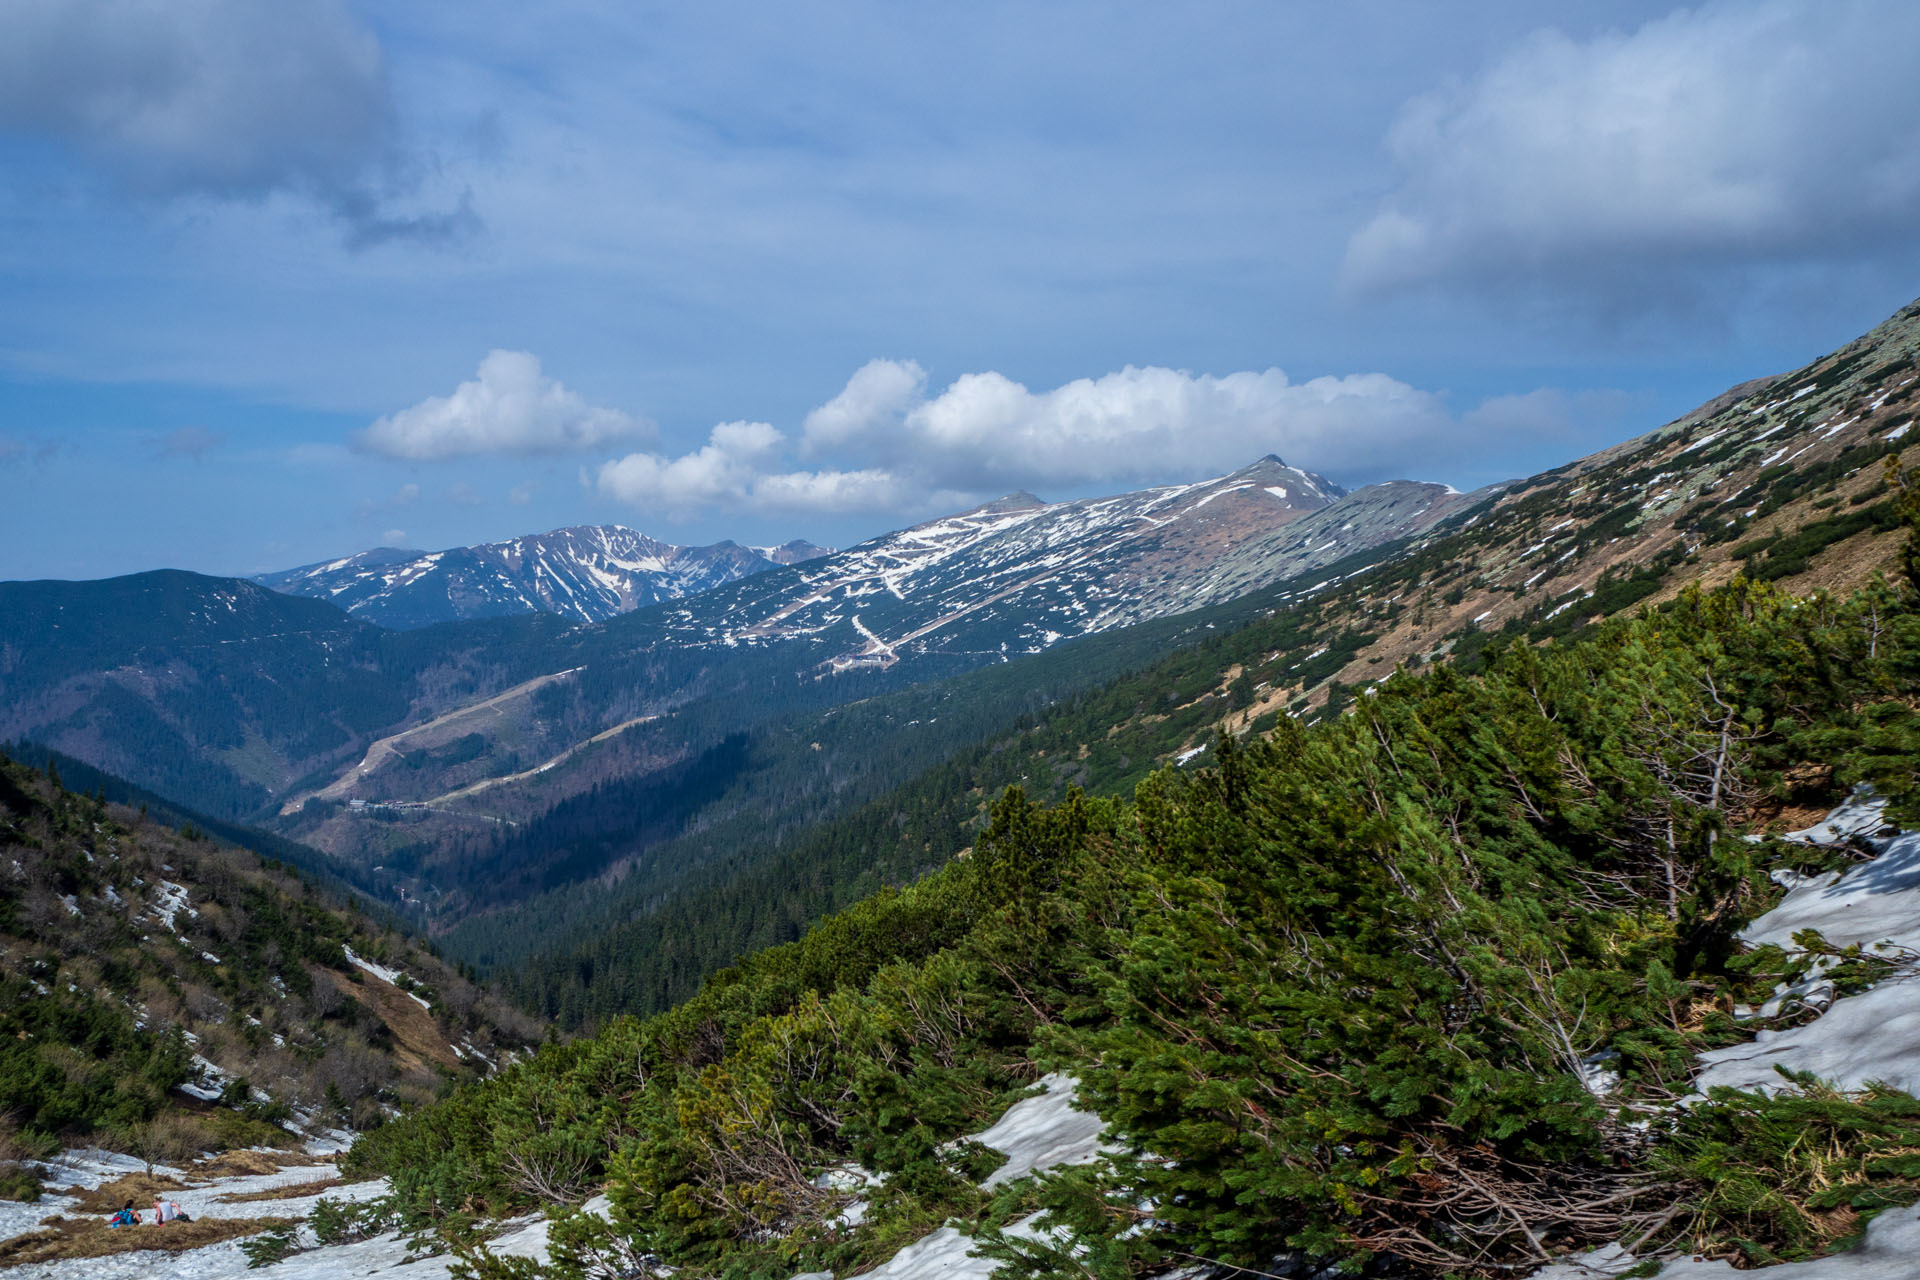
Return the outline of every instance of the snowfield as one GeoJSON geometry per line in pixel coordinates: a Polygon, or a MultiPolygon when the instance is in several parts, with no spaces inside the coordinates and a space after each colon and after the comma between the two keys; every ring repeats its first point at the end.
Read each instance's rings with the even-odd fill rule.
{"type": "Polygon", "coordinates": [[[1076,1082],[1070,1077],[1056,1072],[1039,1081],[1045,1093],[1016,1102],[993,1127],[975,1136],[975,1141],[1008,1154],[1009,1161],[980,1184],[989,1190],[1037,1171],[1092,1162],[1106,1149],[1100,1140],[1103,1124],[1097,1115],[1074,1107],[1076,1082]]]}
{"type": "MultiPolygon", "coordinates": [[[[243,1276],[283,1276],[364,1275],[399,1262],[405,1243],[378,1267],[360,1271],[334,1269],[296,1272],[274,1267],[251,1272],[236,1240],[181,1254],[147,1251],[107,1257],[32,1264],[10,1269],[8,1275],[19,1280],[118,1280],[133,1277],[154,1277],[158,1280],[226,1280],[243,1276]]],[[[261,1201],[222,1204],[221,1197],[297,1187],[337,1176],[332,1163],[283,1169],[266,1175],[224,1178],[169,1195],[194,1219],[265,1217],[304,1217],[323,1196],[338,1202],[372,1199],[387,1193],[385,1180],[333,1187],[311,1195],[261,1201]]],[[[132,1157],[96,1150],[66,1152],[53,1166],[55,1185],[76,1190],[90,1189],[124,1176],[144,1172],[144,1163],[132,1157]]],[[[33,1205],[0,1201],[0,1239],[32,1231],[48,1216],[77,1214],[73,1197],[50,1193],[33,1205]]],[[[186,1181],[190,1176],[180,1169],[155,1165],[155,1171],[186,1181]]],[[[145,1225],[131,1230],[165,1230],[145,1225]]]]}

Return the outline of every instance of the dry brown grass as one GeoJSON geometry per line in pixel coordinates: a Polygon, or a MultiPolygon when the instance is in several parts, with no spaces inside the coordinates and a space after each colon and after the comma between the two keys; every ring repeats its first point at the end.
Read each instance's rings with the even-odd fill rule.
{"type": "Polygon", "coordinates": [[[141,1251],[183,1252],[289,1224],[293,1219],[279,1217],[178,1221],[159,1226],[148,1224],[117,1229],[109,1228],[103,1218],[70,1218],[58,1216],[46,1220],[41,1229],[0,1241],[0,1269],[28,1264],[68,1259],[94,1258],[141,1251]]]}
{"type": "Polygon", "coordinates": [[[457,1072],[463,1067],[428,1010],[400,988],[372,975],[362,975],[358,982],[330,970],[320,970],[317,975],[334,985],[344,994],[373,1008],[392,1033],[395,1041],[394,1060],[400,1071],[419,1070],[432,1077],[430,1062],[457,1072]]]}
{"type": "Polygon", "coordinates": [[[157,1193],[173,1193],[187,1189],[187,1185],[168,1176],[137,1173],[127,1175],[79,1194],[77,1208],[88,1213],[112,1214],[131,1200],[137,1209],[149,1210],[157,1193]]]}
{"type": "Polygon", "coordinates": [[[261,1151],[241,1149],[221,1153],[210,1159],[196,1162],[187,1170],[197,1177],[211,1178],[257,1176],[269,1174],[291,1167],[307,1167],[328,1163],[327,1159],[296,1151],[261,1151]]]}
{"type": "Polygon", "coordinates": [[[306,1182],[301,1182],[245,1193],[232,1193],[216,1197],[219,1203],[231,1204],[302,1198],[342,1185],[342,1179],[337,1176],[329,1176],[306,1182]]]}

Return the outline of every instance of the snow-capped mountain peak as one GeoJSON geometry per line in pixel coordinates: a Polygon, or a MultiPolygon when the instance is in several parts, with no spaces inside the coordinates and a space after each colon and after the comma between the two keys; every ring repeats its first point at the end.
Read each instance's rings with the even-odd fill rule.
{"type": "MultiPolygon", "coordinates": [[[[753,644],[813,638],[836,653],[823,666],[834,670],[890,665],[911,654],[943,651],[1029,652],[1073,636],[1197,607],[1345,555],[1366,540],[1394,536],[1442,514],[1441,486],[1387,515],[1307,540],[1284,538],[1284,528],[1349,499],[1340,486],[1269,455],[1226,476],[1103,497],[1048,503],[1025,491],[867,541],[774,578],[739,583],[682,603],[665,620],[669,631],[692,643],[753,644]]],[[[1356,500],[1370,510],[1372,494],[1356,500]]]]}
{"type": "Polygon", "coordinates": [[[749,548],[730,541],[697,547],[678,546],[621,525],[576,526],[487,544],[426,553],[388,547],[255,578],[263,585],[281,592],[331,600],[355,616],[388,627],[409,628],[458,619],[548,611],[592,623],[647,605],[678,598],[754,574],[827,554],[825,549],[798,539],[774,548],[749,548]]]}

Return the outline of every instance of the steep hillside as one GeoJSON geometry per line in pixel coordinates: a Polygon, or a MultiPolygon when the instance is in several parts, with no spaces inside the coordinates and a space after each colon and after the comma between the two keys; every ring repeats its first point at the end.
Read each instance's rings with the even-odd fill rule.
{"type": "Polygon", "coordinates": [[[748,548],[729,541],[698,547],[676,546],[619,525],[573,527],[499,542],[426,553],[380,548],[345,558],[257,576],[253,580],[278,592],[329,600],[356,617],[388,628],[414,628],[457,620],[541,612],[585,622],[601,621],[637,608],[693,594],[757,573],[829,554],[829,550],[797,539],[778,547],[748,548]]]}
{"type": "Polygon", "coordinates": [[[1505,488],[1476,505],[1463,521],[1412,547],[1406,555],[1347,586],[1348,616],[1380,635],[1338,674],[1347,685],[1377,681],[1401,662],[1413,663],[1479,644],[1488,633],[1558,635],[1636,601],[1666,599],[1687,583],[1722,584],[1738,573],[1799,590],[1855,587],[1892,562],[1899,539],[1884,483],[1883,460],[1913,442],[1912,425],[1920,404],[1920,307],[1916,302],[1854,342],[1793,372],[1744,384],[1646,436],[1505,488]]]}
{"type": "Polygon", "coordinates": [[[211,1147],[286,1141],[289,1133],[366,1126],[437,1095],[445,1081],[488,1073],[538,1038],[541,1026],[479,990],[427,950],[376,925],[279,862],[268,862],[191,826],[169,828],[147,814],[70,791],[58,779],[0,756],[0,1090],[9,1134],[31,1151],[51,1142],[173,1143],[175,1159],[211,1147]]]}
{"type": "Polygon", "coordinates": [[[250,582],[163,571],[95,582],[0,582],[0,738],[38,740],[192,807],[235,818],[259,813],[296,780],[328,760],[342,759],[378,729],[446,703],[469,700],[537,672],[542,648],[565,631],[556,618],[524,618],[469,625],[457,635],[397,635],[350,618],[331,604],[280,595],[250,582]]]}
{"type": "MultiPolygon", "coordinates": [[[[1844,598],[1797,599],[1764,582],[1684,595],[1650,615],[1601,622],[1558,644],[1483,650],[1476,676],[1446,665],[1393,680],[1345,715],[1225,752],[1214,768],[1160,771],[1128,803],[1075,797],[1049,809],[1006,794],[967,853],[911,887],[886,891],[713,978],[694,999],[646,1022],[622,1020],[361,1142],[351,1166],[390,1174],[405,1206],[426,1217],[582,1200],[604,1183],[612,1212],[565,1216],[552,1232],[558,1265],[709,1277],[912,1269],[958,1228],[1016,1275],[1077,1274],[1109,1280],[1214,1268],[1263,1274],[1510,1275],[1617,1241],[1640,1260],[1705,1255],[1751,1265],[1842,1249],[1877,1212],[1917,1201],[1915,1099],[1856,1071],[1771,1078],[1770,1093],[1721,1090],[1714,1072],[1763,1070],[1777,1044],[1818,1066],[1803,1030],[1828,1001],[1910,1012],[1920,995],[1903,945],[1920,927],[1904,853],[1871,875],[1872,923],[1841,929],[1834,874],[1888,848],[1886,825],[1919,821],[1920,598],[1904,580],[1844,598]],[[1105,1128],[1103,1158],[1033,1180],[1039,1144],[1010,1144],[1008,1103],[1037,1081],[1061,1099],[1066,1075],[1105,1128]],[[534,1187],[514,1173],[539,1151],[594,1153],[566,1186],[534,1187]],[[1880,792],[1852,824],[1814,820],[1859,784],[1880,792]],[[1831,946],[1792,932],[1814,898],[1826,902],[1831,946]],[[542,1130],[508,1121],[538,1101],[542,1130]]],[[[1092,1156],[1084,1124],[1033,1098],[1062,1124],[1050,1136],[1092,1156]]],[[[1920,495],[1901,512],[1920,535],[1920,495]]]]}
{"type": "MultiPolygon", "coordinates": [[[[914,880],[968,846],[991,798],[1010,784],[1056,800],[1071,786],[1122,796],[1160,765],[1205,766],[1218,733],[1269,732],[1284,715],[1317,720],[1403,669],[1441,660],[1474,670],[1499,646],[1568,637],[1594,620],[1671,596],[1688,583],[1724,581],[1737,569],[1800,589],[1857,587],[1896,563],[1900,538],[1883,462],[1905,439],[1914,369],[1915,309],[1909,308],[1870,336],[1797,372],[1742,388],[1650,436],[1478,500],[1425,533],[1267,589],[1243,596],[1232,614],[1205,615],[1203,641],[1131,672],[1102,662],[1102,648],[1126,631],[1080,640],[1053,655],[1107,672],[1102,688],[1050,704],[1007,704],[1003,721],[902,786],[800,832],[742,833],[727,857],[704,866],[671,902],[613,891],[567,895],[520,911],[528,937],[553,940],[543,955],[475,930],[449,939],[480,964],[501,963],[526,1001],[576,1025],[623,1011],[660,1009],[689,995],[700,978],[754,948],[796,938],[810,922],[884,884],[914,880]],[[1728,523],[1705,535],[1689,532],[1674,511],[1621,498],[1660,473],[1683,492],[1711,486],[1728,523]],[[1829,420],[1830,406],[1857,399],[1864,421],[1829,420]],[[1804,408],[1778,424],[1766,419],[1782,397],[1804,408]],[[1728,434],[1700,449],[1698,441],[1725,425],[1728,434]],[[1723,500],[1744,493],[1752,508],[1723,500]]],[[[1281,531],[1286,535],[1337,515],[1334,505],[1281,531]]]]}

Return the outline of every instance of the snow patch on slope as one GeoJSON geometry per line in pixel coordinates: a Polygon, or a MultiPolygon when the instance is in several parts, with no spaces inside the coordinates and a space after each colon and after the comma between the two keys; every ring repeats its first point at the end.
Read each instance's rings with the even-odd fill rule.
{"type": "MultiPolygon", "coordinates": [[[[1844,872],[1797,878],[1785,900],[1742,932],[1741,939],[1754,946],[1772,944],[1793,951],[1792,934],[1811,928],[1837,947],[1856,945],[1892,958],[1920,959],[1920,830],[1882,838],[1872,834],[1884,830],[1884,802],[1861,794],[1811,828],[1792,833],[1787,838],[1819,844],[1861,840],[1879,852],[1877,858],[1844,872]]],[[[1695,1082],[1700,1091],[1721,1086],[1773,1092],[1787,1085],[1774,1067],[1814,1074],[1846,1090],[1858,1090],[1877,1080],[1912,1093],[1920,1093],[1920,973],[1907,972],[1858,995],[1835,1001],[1817,1021],[1784,1031],[1761,1030],[1752,1042],[1701,1054],[1705,1069],[1695,1082]]],[[[1819,985],[1817,972],[1802,994],[1811,999],[1819,985]]]]}
{"type": "Polygon", "coordinates": [[[1862,1244],[1850,1251],[1806,1262],[1780,1264],[1749,1270],[1737,1270],[1725,1261],[1681,1260],[1669,1264],[1658,1273],[1657,1280],[1711,1280],[1758,1277],[1768,1280],[1913,1280],[1920,1275],[1920,1204],[1909,1208],[1884,1212],[1869,1224],[1862,1244]]]}
{"type": "Polygon", "coordinates": [[[1056,1072],[1039,1081],[1045,1093],[1016,1102],[993,1127],[976,1136],[975,1141],[1008,1154],[1009,1161],[980,1184],[989,1190],[1033,1172],[1094,1161],[1107,1147],[1100,1141],[1103,1123],[1098,1115],[1074,1107],[1076,1082],[1070,1077],[1056,1072]]]}

